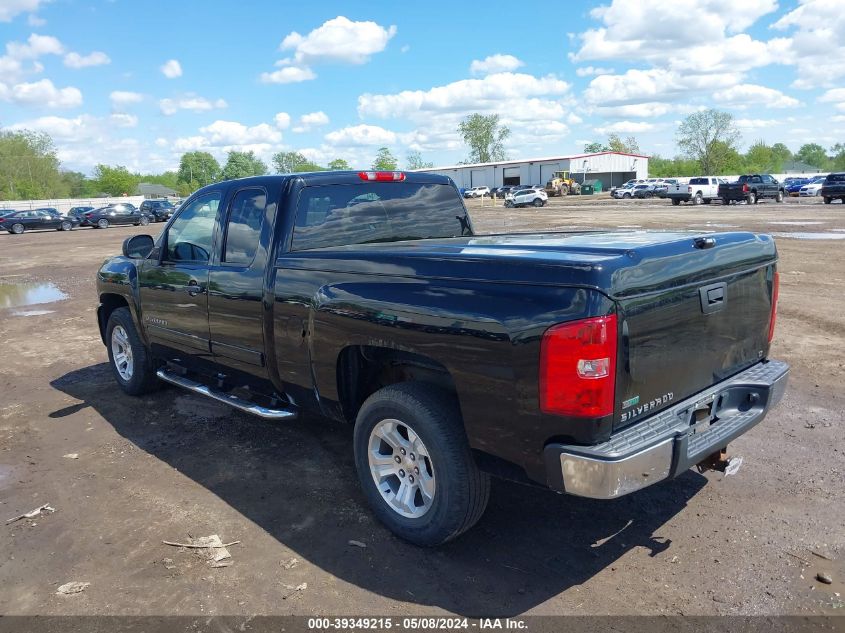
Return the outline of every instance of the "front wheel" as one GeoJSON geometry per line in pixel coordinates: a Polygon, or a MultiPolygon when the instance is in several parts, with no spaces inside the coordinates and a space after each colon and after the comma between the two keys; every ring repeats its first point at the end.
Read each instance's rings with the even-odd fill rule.
{"type": "Polygon", "coordinates": [[[65,231],[71,231],[73,227],[72,222],[68,221],[63,221],[61,224],[60,230],[65,231]]]}
{"type": "Polygon", "coordinates": [[[777,194],[775,199],[777,203],[782,203],[784,199],[784,195],[782,190],[781,192],[780,189],[777,194]]]}
{"type": "Polygon", "coordinates": [[[143,226],[148,226],[150,222],[149,218],[146,216],[142,216],[139,221],[140,225],[143,226]]]}
{"type": "Polygon", "coordinates": [[[513,208],[514,206],[514,204],[510,201],[506,201],[504,206],[507,208],[513,208]]]}
{"type": "Polygon", "coordinates": [[[722,204],[724,205],[728,205],[730,204],[730,200],[727,198],[722,198],[722,204]]]}
{"type": "Polygon", "coordinates": [[[435,387],[419,383],[408,382],[388,386],[371,395],[363,405],[358,415],[354,431],[354,448],[356,468],[363,491],[376,516],[400,538],[420,546],[437,546],[455,538],[473,526],[483,514],[489,497],[489,476],[477,468],[464,431],[455,397],[435,387]]]}
{"type": "Polygon", "coordinates": [[[150,357],[136,329],[129,308],[118,308],[112,312],[109,318],[106,330],[107,349],[111,368],[116,381],[125,393],[135,396],[142,395],[156,389],[159,384],[154,371],[150,357]]]}
{"type": "Polygon", "coordinates": [[[109,226],[109,222],[107,219],[101,218],[101,219],[97,221],[97,228],[103,229],[107,229],[109,226]]]}
{"type": "Polygon", "coordinates": [[[626,193],[624,194],[623,195],[623,199],[626,199],[631,198],[631,194],[627,193],[626,193]]]}

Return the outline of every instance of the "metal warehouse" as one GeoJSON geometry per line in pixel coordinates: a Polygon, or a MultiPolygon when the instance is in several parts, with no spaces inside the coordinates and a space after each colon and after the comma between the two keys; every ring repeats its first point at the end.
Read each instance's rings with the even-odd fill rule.
{"type": "Polygon", "coordinates": [[[613,186],[618,186],[633,178],[644,179],[648,174],[648,156],[614,152],[602,152],[589,154],[474,164],[467,164],[418,170],[450,176],[459,188],[467,188],[479,186],[497,187],[507,185],[544,185],[556,171],[570,171],[570,177],[581,183],[587,180],[600,180],[605,191],[613,186]]]}

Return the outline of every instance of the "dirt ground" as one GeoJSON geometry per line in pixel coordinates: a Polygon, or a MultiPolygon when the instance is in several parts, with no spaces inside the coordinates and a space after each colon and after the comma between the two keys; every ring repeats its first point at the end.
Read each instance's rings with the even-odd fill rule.
{"type": "Polygon", "coordinates": [[[693,472],[613,502],[592,501],[496,481],[487,512],[474,530],[440,550],[423,550],[399,541],[372,518],[357,487],[351,454],[351,429],[315,417],[275,425],[171,388],[137,400],[124,395],[113,384],[95,322],[95,272],[102,259],[119,251],[121,241],[141,227],[0,235],[0,307],[24,296],[21,283],[53,283],[66,299],[0,310],[0,614],[359,615],[461,614],[466,615],[576,614],[841,614],[845,605],[845,446],[843,430],[845,364],[845,206],[808,200],[729,206],[671,207],[667,201],[615,201],[599,198],[554,199],[544,209],[506,209],[469,203],[478,232],[587,228],[686,228],[702,231],[742,229],[777,233],[782,284],[778,326],[772,355],[792,364],[791,385],[783,402],[763,423],[731,445],[731,453],[745,458],[737,476],[693,472]],[[201,554],[162,544],[212,534],[231,542],[232,566],[213,569],[201,554]],[[6,520],[48,503],[56,512],[5,524],[6,520]],[[80,594],[57,595],[57,587],[72,581],[91,583],[80,594]],[[819,571],[832,575],[831,586],[814,580],[819,571]]]}

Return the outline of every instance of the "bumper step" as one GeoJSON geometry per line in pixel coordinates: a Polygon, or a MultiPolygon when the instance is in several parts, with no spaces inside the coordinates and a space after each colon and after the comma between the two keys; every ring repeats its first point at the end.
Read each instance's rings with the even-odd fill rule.
{"type": "Polygon", "coordinates": [[[203,384],[173,373],[161,368],[156,372],[159,379],[228,405],[245,412],[265,419],[276,420],[294,420],[297,416],[297,412],[292,409],[272,409],[261,406],[240,397],[223,392],[203,384]]]}

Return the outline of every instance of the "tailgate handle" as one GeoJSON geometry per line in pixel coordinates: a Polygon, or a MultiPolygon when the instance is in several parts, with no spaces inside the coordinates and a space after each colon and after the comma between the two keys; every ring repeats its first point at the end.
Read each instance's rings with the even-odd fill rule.
{"type": "Polygon", "coordinates": [[[704,314],[710,314],[723,309],[727,302],[727,286],[726,282],[722,282],[702,287],[699,291],[700,295],[701,309],[704,314]]]}

